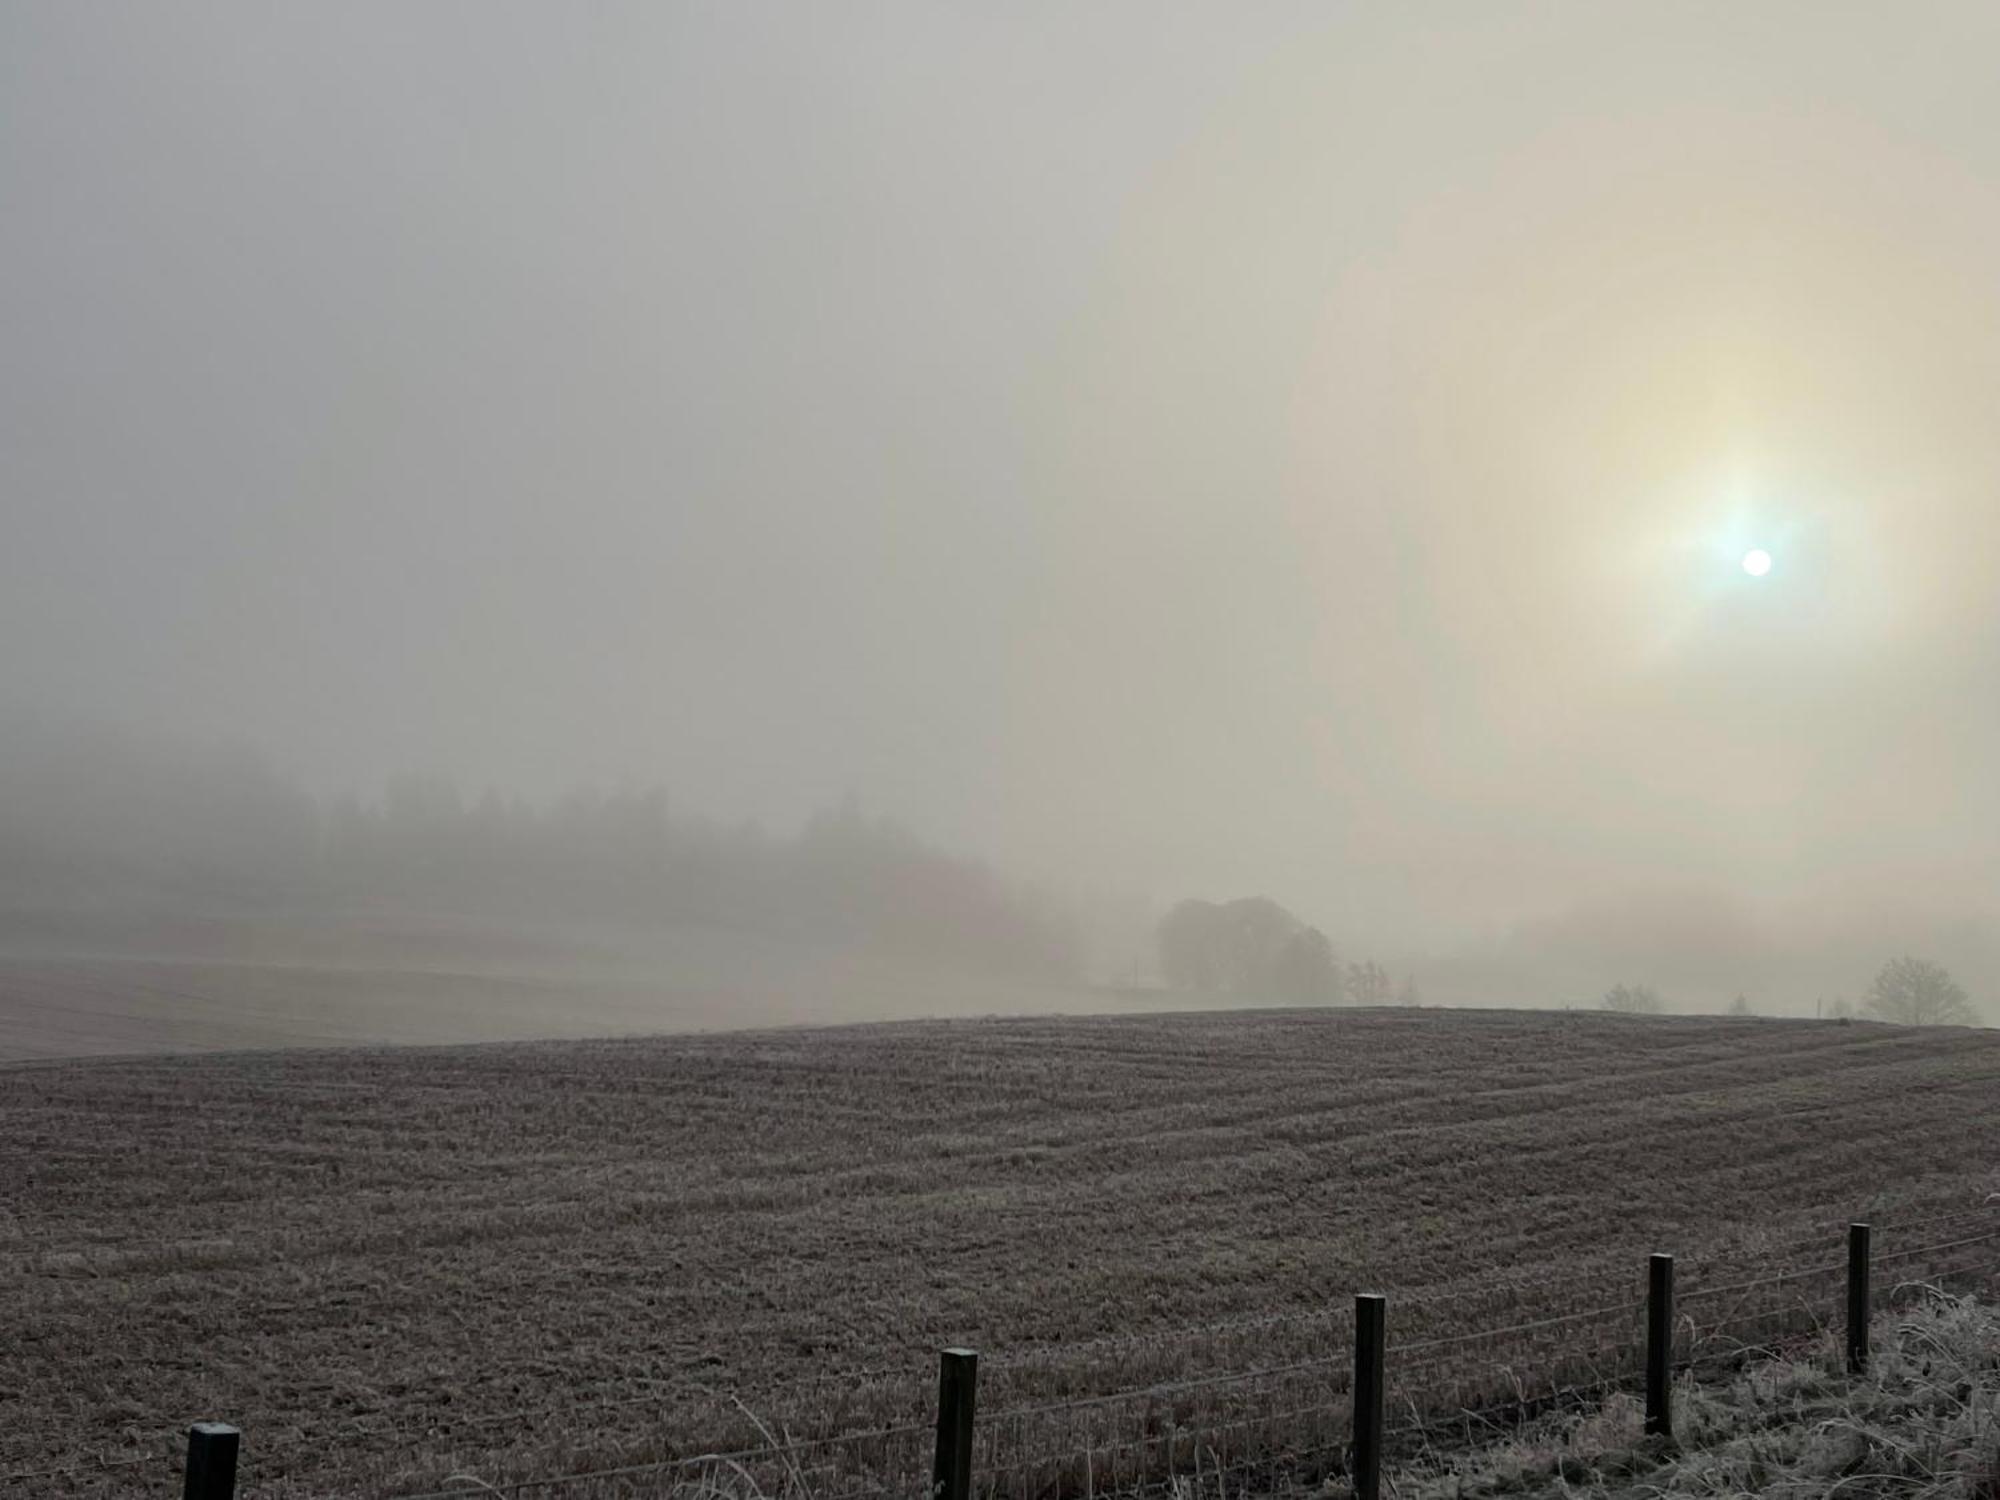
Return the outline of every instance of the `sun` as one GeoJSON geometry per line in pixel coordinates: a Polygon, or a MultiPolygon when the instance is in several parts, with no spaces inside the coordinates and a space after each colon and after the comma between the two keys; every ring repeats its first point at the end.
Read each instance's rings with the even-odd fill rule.
{"type": "Polygon", "coordinates": [[[1764,549],[1758,548],[1746,552],[1742,559],[1743,571],[1754,577],[1762,577],[1770,572],[1773,560],[1770,553],[1764,549]]]}

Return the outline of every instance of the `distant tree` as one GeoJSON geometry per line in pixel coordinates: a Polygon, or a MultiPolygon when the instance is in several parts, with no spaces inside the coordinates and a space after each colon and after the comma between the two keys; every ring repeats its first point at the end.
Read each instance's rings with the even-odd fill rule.
{"type": "Polygon", "coordinates": [[[1336,1004],[1344,997],[1341,971],[1330,942],[1317,927],[1306,927],[1287,938],[1265,973],[1260,988],[1269,998],[1285,1000],[1300,1004],[1336,1004]]]}
{"type": "Polygon", "coordinates": [[[1602,1000],[1602,1008],[1608,1011],[1630,1014],[1651,1014],[1663,1011],[1663,1003],[1658,993],[1649,986],[1641,985],[1628,986],[1620,982],[1605,994],[1602,1000]]]}
{"type": "Polygon", "coordinates": [[[1406,976],[1396,998],[1396,1004],[1404,1007],[1417,1008],[1423,1005],[1421,994],[1412,977],[1406,976]]]}
{"type": "Polygon", "coordinates": [[[1282,964],[1286,948],[1306,928],[1306,924],[1276,902],[1264,897],[1249,897],[1228,902],[1220,908],[1220,934],[1228,986],[1240,995],[1263,998],[1285,998],[1272,992],[1271,976],[1282,964]]]}
{"type": "Polygon", "coordinates": [[[1880,1020],[1907,1025],[1961,1025],[1973,1023],[1974,1014],[1966,992],[1941,965],[1929,961],[1906,956],[1889,961],[1876,976],[1863,1003],[1868,1014],[1880,1020]]]}
{"type": "Polygon", "coordinates": [[[1175,989],[1296,1003],[1336,1004],[1344,993],[1340,966],[1327,937],[1266,897],[1253,897],[1223,903],[1183,900],[1168,912],[1156,932],[1161,975],[1175,989]]]}
{"type": "Polygon", "coordinates": [[[1738,993],[1732,1000],[1727,1008],[1727,1014],[1740,1017],[1750,1016],[1754,1013],[1745,995],[1738,993]]]}
{"type": "Polygon", "coordinates": [[[1852,1020],[1855,1014],[1855,1009],[1853,1004],[1845,995],[1835,997],[1828,1011],[1830,1017],[1837,1020],[1852,1020]]]}
{"type": "Polygon", "coordinates": [[[1348,964],[1346,986],[1349,1002],[1359,1006],[1385,1006],[1391,1003],[1392,981],[1387,971],[1371,960],[1364,962],[1356,962],[1348,964]]]}
{"type": "Polygon", "coordinates": [[[1213,902],[1189,899],[1176,904],[1161,921],[1156,936],[1162,975],[1169,987],[1180,990],[1214,992],[1226,987],[1222,910],[1213,902]]]}

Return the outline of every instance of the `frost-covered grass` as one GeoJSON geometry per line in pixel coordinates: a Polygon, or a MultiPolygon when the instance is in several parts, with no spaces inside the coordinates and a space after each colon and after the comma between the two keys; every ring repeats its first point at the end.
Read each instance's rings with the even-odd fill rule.
{"type": "MultiPolygon", "coordinates": [[[[0,1067],[0,1478],[59,1465],[76,1472],[0,1493],[96,1500],[172,1489],[173,1475],[101,1466],[181,1445],[187,1422],[215,1417],[243,1428],[242,1486],[263,1500],[418,1494],[462,1473],[501,1486],[755,1447],[762,1439],[736,1398],[786,1437],[825,1443],[816,1492],[927,1474],[939,1347],[980,1350],[979,1409],[1008,1493],[1041,1493],[1051,1452],[1096,1491],[1193,1471],[1256,1478],[1271,1452],[1334,1462],[1347,1423],[1338,1386],[1355,1290],[1388,1295],[1394,1420],[1501,1402],[1515,1389],[1569,1386],[1630,1351],[1649,1250],[1676,1253],[1682,1309],[1703,1337],[1810,1299],[1819,1316],[1838,1301],[1845,1220],[1872,1219],[1878,1260],[1900,1275],[1933,1275],[1933,1258],[1893,1259],[1968,1232],[1936,1223],[2000,1188],[2000,1032],[1579,1013],[1301,1011],[910,1024],[595,1042],[134,1058],[0,1067]],[[1218,1377],[1234,1382],[1001,1423],[996,1414],[1218,1377]],[[1700,1291],[1781,1274],[1783,1285],[1749,1301],[1700,1291]],[[1411,1360],[1398,1351],[1475,1334],[1479,1342],[1411,1360]],[[849,1439],[882,1427],[906,1432],[885,1451],[849,1439]]],[[[776,1463],[752,1466],[768,1491],[790,1478],[776,1463]]]]}
{"type": "Polygon", "coordinates": [[[1753,1363],[1724,1380],[1684,1380],[1676,1392],[1675,1441],[1643,1438],[1641,1406],[1629,1397],[1474,1454],[1441,1455],[1399,1476],[1393,1492],[1402,1500],[1465,1500],[1494,1496],[1618,1497],[1623,1500],[1764,1496],[1786,1500],[1838,1496],[1846,1500],[1937,1500],[2000,1496],[2000,1312],[1985,1302],[1933,1293],[1876,1321],[1874,1358],[1865,1377],[1847,1377],[1830,1340],[1798,1357],[1753,1363]]]}

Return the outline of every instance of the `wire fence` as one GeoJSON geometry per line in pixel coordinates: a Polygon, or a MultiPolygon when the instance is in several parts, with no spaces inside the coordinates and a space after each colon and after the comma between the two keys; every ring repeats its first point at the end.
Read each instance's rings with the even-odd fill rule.
{"type": "MultiPolygon", "coordinates": [[[[1190,1328],[996,1352],[983,1363],[971,1466],[974,1500],[1150,1495],[1193,1479],[1261,1484],[1273,1492],[1343,1472],[1352,1425],[1354,1330],[1342,1312],[1329,1308],[1219,1321],[1190,1328]],[[1127,1385],[1104,1378],[1136,1367],[1171,1372],[1127,1385]]],[[[671,1426],[649,1430],[654,1457],[556,1473],[451,1473],[394,1491],[403,1500],[464,1500],[477,1495],[559,1493],[571,1500],[650,1495],[750,1495],[825,1500],[929,1496],[937,1432],[935,1367],[839,1368],[767,1396],[676,1376],[637,1378],[646,1388],[597,1399],[482,1413],[386,1410],[315,1423],[281,1417],[242,1424],[307,1444],[364,1436],[414,1451],[428,1444],[467,1453],[497,1429],[512,1440],[598,1413],[644,1408],[671,1413],[671,1426]]],[[[1384,1395],[1388,1439],[1397,1455],[1472,1444],[1640,1387],[1645,1377],[1647,1302],[1637,1274],[1592,1283],[1618,1295],[1578,1307],[1576,1286],[1500,1277],[1470,1289],[1392,1298],[1384,1395]],[[1467,1328],[1469,1314],[1510,1305],[1531,1284],[1548,1291],[1539,1315],[1467,1328]]],[[[1747,1258],[1735,1251],[1691,1261],[1675,1297],[1672,1368],[1701,1374],[1763,1355],[1821,1345],[1843,1319],[1847,1269],[1824,1236],[1783,1243],[1802,1259],[1743,1276],[1747,1258]]],[[[1874,1227],[1873,1307],[1889,1307],[1916,1285],[1962,1288],[2000,1275],[2000,1202],[1971,1211],[1930,1214],[1874,1227]]],[[[127,1450],[46,1467],[0,1468],[0,1494],[56,1482],[66,1495],[133,1494],[178,1473],[179,1435],[164,1429],[127,1450]]],[[[419,1452],[405,1472],[424,1472],[419,1452]]]]}
{"type": "MultiPolygon", "coordinates": [[[[1206,1482],[1255,1484],[1274,1494],[1346,1473],[1352,1420],[1352,1334],[1331,1311],[1232,1321],[1182,1332],[1190,1342],[1303,1326],[1314,1331],[1323,1351],[1313,1358],[983,1411],[976,1432],[972,1476],[974,1497],[1026,1496],[1047,1500],[1113,1495],[1138,1497],[1206,1482]]],[[[1391,1341],[1386,1385],[1387,1439],[1403,1458],[1433,1447],[1477,1445],[1553,1415],[1585,1409],[1644,1382],[1646,1301],[1636,1298],[1493,1326],[1391,1341]]],[[[1735,1278],[1721,1274],[1742,1263],[1721,1257],[1696,1267],[1706,1274],[1677,1295],[1671,1366],[1696,1375],[1825,1340],[1843,1316],[1847,1265],[1828,1259],[1735,1278]]],[[[881,1448],[866,1465],[829,1458],[828,1440],[806,1445],[812,1461],[782,1446],[708,1459],[688,1459],[646,1470],[668,1494],[679,1484],[747,1480],[765,1494],[786,1493],[826,1500],[929,1495],[933,1425],[900,1428],[901,1462],[881,1448]]],[[[1988,1229],[1922,1244],[1895,1246],[1899,1225],[1876,1229],[1891,1245],[1876,1254],[1875,1307],[1890,1306],[1908,1286],[1988,1277],[1999,1271],[2000,1216],[1987,1213],[1988,1229]]],[[[602,1471],[527,1482],[536,1489],[640,1478],[639,1471],[602,1471]]],[[[995,1388],[1010,1369],[1047,1369],[1054,1351],[1038,1349],[994,1361],[995,1388]]],[[[1069,1348],[1086,1356],[1138,1342],[1094,1339],[1069,1348]]],[[[1923,1228],[1979,1222],[1979,1215],[1927,1215],[1923,1228]]],[[[1449,1307],[1454,1298],[1415,1299],[1409,1309],[1420,1315],[1449,1307]]],[[[480,1489],[439,1490],[416,1500],[460,1500],[480,1489]]],[[[1794,1247],[1827,1250],[1824,1238],[1794,1247]]]]}
{"type": "Polygon", "coordinates": [[[78,1456],[59,1464],[17,1469],[0,1474],[0,1495],[36,1495],[57,1490],[69,1497],[123,1497],[138,1493],[168,1493],[180,1484],[183,1472],[185,1436],[175,1431],[146,1442],[140,1451],[78,1456]]]}

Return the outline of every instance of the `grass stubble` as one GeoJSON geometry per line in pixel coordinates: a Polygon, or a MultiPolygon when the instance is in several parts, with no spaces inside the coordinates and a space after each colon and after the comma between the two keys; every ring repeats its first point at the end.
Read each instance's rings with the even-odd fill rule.
{"type": "MultiPolygon", "coordinates": [[[[1827,1024],[1496,1012],[1291,1012],[902,1024],[603,1042],[208,1055],[0,1067],[0,1402],[17,1415],[0,1445],[0,1474],[73,1466],[35,1483],[37,1495],[126,1495],[149,1469],[97,1465],[172,1446],[188,1420],[219,1417],[245,1429],[244,1479],[260,1497],[416,1494],[465,1474],[495,1485],[757,1446],[760,1423],[786,1438],[905,1426],[869,1463],[922,1462],[939,1346],[980,1348],[982,1413],[1341,1353],[1349,1294],[1364,1287],[1390,1293],[1392,1345],[1630,1300],[1651,1248],[1683,1252],[1690,1283],[1839,1258],[1841,1222],[1958,1210],[1992,1190],[2000,1135],[2000,1035],[1827,1024]]],[[[1251,1382],[1188,1418],[1243,1430],[1296,1394],[1251,1382]]],[[[1055,1448],[1111,1438],[1060,1414],[991,1442],[1055,1448]]],[[[1479,1357],[1514,1369],[1553,1356],[1554,1336],[1529,1335],[1479,1357]]],[[[801,1466],[747,1475],[764,1488],[826,1491],[833,1472],[801,1466]]]]}

